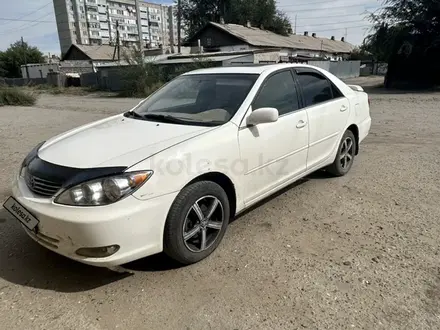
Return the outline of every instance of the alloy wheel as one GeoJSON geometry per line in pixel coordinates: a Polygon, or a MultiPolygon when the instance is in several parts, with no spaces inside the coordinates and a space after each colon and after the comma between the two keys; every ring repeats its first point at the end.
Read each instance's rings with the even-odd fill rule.
{"type": "Polygon", "coordinates": [[[183,238],[185,246],[192,252],[201,252],[211,247],[219,235],[223,227],[224,219],[224,215],[223,206],[219,199],[210,195],[198,199],[191,207],[187,214],[183,224],[183,238]]]}
{"type": "Polygon", "coordinates": [[[349,169],[351,165],[354,155],[354,145],[353,141],[351,137],[348,137],[343,141],[342,146],[340,152],[339,157],[341,164],[342,169],[345,170],[349,169]]]}

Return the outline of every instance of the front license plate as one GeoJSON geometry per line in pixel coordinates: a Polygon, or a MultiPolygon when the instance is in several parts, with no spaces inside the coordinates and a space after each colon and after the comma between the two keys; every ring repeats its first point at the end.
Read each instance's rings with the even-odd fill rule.
{"type": "Polygon", "coordinates": [[[29,229],[34,230],[40,221],[36,218],[19,203],[12,197],[9,197],[3,205],[3,207],[29,229]]]}

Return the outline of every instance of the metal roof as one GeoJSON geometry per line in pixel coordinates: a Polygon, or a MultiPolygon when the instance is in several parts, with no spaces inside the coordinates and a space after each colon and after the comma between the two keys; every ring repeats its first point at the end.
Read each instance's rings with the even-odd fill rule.
{"type": "MultiPolygon", "coordinates": [[[[85,45],[75,44],[71,46],[75,46],[76,47],[85,54],[92,60],[113,60],[113,55],[115,50],[115,46],[105,45],[85,45]]],[[[127,48],[121,47],[120,51],[121,55],[126,49],[127,48]]]]}
{"type": "Polygon", "coordinates": [[[283,36],[270,31],[260,29],[255,27],[251,27],[235,24],[222,24],[211,22],[209,24],[223,31],[232,35],[250,45],[258,47],[273,47],[293,49],[319,51],[330,53],[349,53],[355,48],[352,44],[342,41],[310,36],[296,35],[283,36]]]}
{"type": "MultiPolygon", "coordinates": [[[[155,63],[158,64],[176,64],[191,63],[193,62],[198,58],[194,56],[194,57],[179,58],[175,58],[156,61],[155,63]]],[[[227,55],[207,56],[203,56],[203,60],[206,61],[218,62],[247,56],[249,54],[242,54],[240,55],[227,55]]]]}

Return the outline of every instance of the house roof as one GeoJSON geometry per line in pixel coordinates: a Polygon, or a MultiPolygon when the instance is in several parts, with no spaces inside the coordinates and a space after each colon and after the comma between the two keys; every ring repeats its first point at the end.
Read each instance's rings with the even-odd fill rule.
{"type": "MultiPolygon", "coordinates": [[[[351,53],[354,48],[352,44],[342,41],[310,36],[296,35],[283,36],[267,30],[263,30],[255,27],[251,27],[235,24],[223,24],[211,22],[206,26],[213,26],[241,40],[250,45],[257,47],[273,47],[293,49],[308,50],[321,51],[329,53],[351,53]]],[[[206,27],[191,38],[189,41],[196,40],[198,36],[206,27]]]]}
{"type": "MultiPolygon", "coordinates": [[[[72,48],[76,48],[87,56],[90,60],[111,61],[113,60],[113,55],[115,50],[115,46],[107,45],[88,45],[72,44],[68,50],[63,57],[63,59],[67,57],[70,52],[72,48]]],[[[121,47],[121,55],[125,51],[125,47],[121,47]]]]}
{"type": "MultiPolygon", "coordinates": [[[[196,55],[191,57],[176,57],[168,59],[157,61],[156,64],[176,64],[193,63],[197,59],[196,55]]],[[[204,60],[212,62],[219,62],[227,60],[238,59],[246,56],[246,54],[242,55],[224,55],[204,56],[203,58],[204,60]]]]}

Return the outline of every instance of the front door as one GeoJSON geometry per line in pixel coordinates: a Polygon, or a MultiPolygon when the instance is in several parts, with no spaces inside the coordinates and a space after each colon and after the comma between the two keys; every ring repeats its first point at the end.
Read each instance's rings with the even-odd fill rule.
{"type": "Polygon", "coordinates": [[[250,127],[245,127],[245,117],[244,126],[239,129],[239,141],[241,157],[244,167],[244,196],[245,204],[250,204],[254,201],[271,194],[277,187],[304,172],[306,168],[308,141],[308,120],[306,111],[299,109],[298,91],[290,68],[275,73],[267,77],[251,106],[253,110],[264,107],[272,107],[277,109],[279,113],[279,118],[276,122],[262,124],[250,127]]]}

